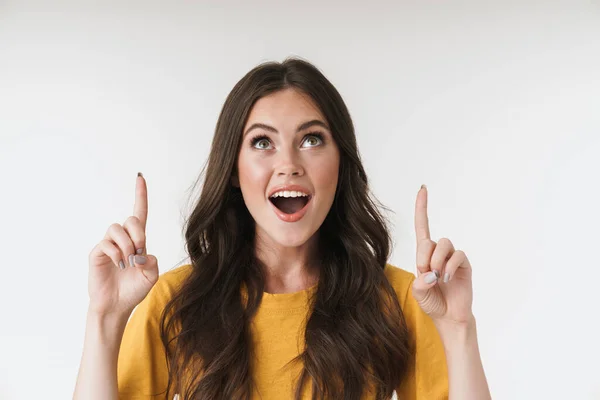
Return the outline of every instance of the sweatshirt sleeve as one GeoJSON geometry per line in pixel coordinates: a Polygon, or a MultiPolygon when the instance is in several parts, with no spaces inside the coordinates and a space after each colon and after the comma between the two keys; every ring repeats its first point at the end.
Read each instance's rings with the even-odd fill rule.
{"type": "Polygon", "coordinates": [[[402,287],[399,298],[407,325],[412,337],[414,345],[414,352],[410,371],[404,381],[396,390],[398,400],[447,400],[449,391],[448,384],[448,374],[444,348],[436,328],[432,320],[420,307],[414,298],[412,292],[412,285],[415,278],[414,274],[402,271],[407,275],[400,286],[402,287]]]}

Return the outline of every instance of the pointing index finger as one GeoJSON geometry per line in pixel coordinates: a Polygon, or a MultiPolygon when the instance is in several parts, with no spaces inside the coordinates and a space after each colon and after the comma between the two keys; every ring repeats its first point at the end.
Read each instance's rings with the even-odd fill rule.
{"type": "Polygon", "coordinates": [[[417,243],[425,239],[430,239],[430,234],[428,218],[427,211],[427,204],[428,196],[427,187],[424,185],[422,185],[418,193],[415,208],[415,227],[417,243]]]}
{"type": "Polygon", "coordinates": [[[135,199],[133,215],[141,221],[144,231],[146,227],[147,216],[148,212],[148,205],[147,188],[145,179],[139,171],[136,180],[135,199]]]}

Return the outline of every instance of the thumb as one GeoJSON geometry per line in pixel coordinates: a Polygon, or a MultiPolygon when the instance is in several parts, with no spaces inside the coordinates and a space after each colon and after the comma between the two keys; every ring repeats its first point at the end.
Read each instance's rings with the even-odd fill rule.
{"type": "Polygon", "coordinates": [[[146,255],[135,255],[134,258],[135,267],[140,269],[142,272],[150,282],[154,283],[157,281],[159,273],[158,265],[158,261],[156,257],[147,253],[146,255]]]}
{"type": "Polygon", "coordinates": [[[413,282],[412,290],[413,296],[417,302],[421,303],[425,301],[429,293],[430,289],[434,287],[437,283],[439,276],[437,271],[431,271],[424,273],[420,274],[413,282]]]}

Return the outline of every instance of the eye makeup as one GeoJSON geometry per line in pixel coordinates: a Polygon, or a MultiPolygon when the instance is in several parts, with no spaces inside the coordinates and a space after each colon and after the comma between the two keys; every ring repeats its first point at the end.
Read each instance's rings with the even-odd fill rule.
{"type": "MultiPolygon", "coordinates": [[[[250,146],[253,148],[260,150],[265,150],[265,148],[257,148],[256,145],[263,140],[265,140],[270,142],[270,139],[267,135],[263,134],[259,134],[251,138],[250,142],[250,146]]],[[[314,132],[310,132],[305,135],[303,139],[303,143],[305,141],[307,137],[313,137],[317,138],[321,141],[321,145],[326,143],[325,136],[321,132],[315,131],[314,132]]],[[[316,146],[309,146],[311,147],[315,147],[319,145],[314,145],[316,146]]]]}

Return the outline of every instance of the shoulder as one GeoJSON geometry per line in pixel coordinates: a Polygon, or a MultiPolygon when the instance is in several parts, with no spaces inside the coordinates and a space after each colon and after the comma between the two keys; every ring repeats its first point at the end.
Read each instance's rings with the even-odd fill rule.
{"type": "Polygon", "coordinates": [[[384,267],[384,272],[390,283],[403,284],[409,284],[415,279],[415,275],[412,273],[403,269],[388,263],[384,267]]]}
{"type": "Polygon", "coordinates": [[[144,299],[138,306],[155,310],[164,308],[164,307],[179,289],[185,280],[191,273],[193,268],[191,264],[185,264],[172,269],[159,275],[158,280],[144,299]]]}
{"type": "Polygon", "coordinates": [[[385,265],[384,272],[385,275],[396,293],[401,306],[404,307],[406,302],[406,299],[415,278],[414,274],[401,268],[400,268],[388,263],[385,265]]]}
{"type": "Polygon", "coordinates": [[[172,298],[192,271],[192,265],[187,264],[172,269],[160,275],[157,281],[143,300],[138,305],[130,317],[124,331],[118,355],[118,363],[117,374],[119,393],[119,399],[137,399],[158,398],[151,394],[165,391],[168,381],[168,367],[161,335],[161,317],[166,305],[172,298]]]}
{"type": "Polygon", "coordinates": [[[191,273],[193,268],[191,264],[185,264],[172,269],[160,275],[156,285],[161,291],[174,291],[178,289],[185,280],[191,273]]]}
{"type": "Polygon", "coordinates": [[[448,374],[445,356],[445,351],[436,327],[432,320],[421,308],[412,295],[412,285],[416,278],[415,274],[386,263],[384,271],[387,278],[397,295],[401,306],[406,326],[410,334],[413,347],[413,353],[414,359],[409,374],[402,384],[396,388],[397,398],[405,398],[448,399],[448,374]]]}

